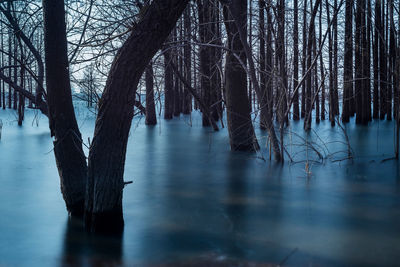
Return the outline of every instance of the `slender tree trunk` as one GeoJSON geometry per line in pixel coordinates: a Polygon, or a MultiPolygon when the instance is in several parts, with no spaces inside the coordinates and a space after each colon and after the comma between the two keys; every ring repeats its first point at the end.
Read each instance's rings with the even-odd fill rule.
{"type": "MultiPolygon", "coordinates": [[[[265,36],[266,38],[265,31],[265,0],[259,0],[259,38],[259,42],[260,70],[260,86],[263,94],[261,99],[257,99],[260,105],[266,104],[268,105],[267,101],[268,95],[267,88],[266,55],[265,36]]],[[[268,118],[266,113],[267,109],[261,109],[260,116],[260,128],[265,131],[266,127],[265,122],[268,118]]]]}
{"type": "MultiPolygon", "coordinates": [[[[324,68],[323,53],[320,53],[320,73],[321,77],[323,77],[321,81],[321,112],[320,110],[321,116],[321,120],[325,120],[325,90],[326,92],[325,85],[325,73],[324,68]]],[[[323,13],[322,2],[321,5],[319,16],[319,47],[322,48],[322,37],[323,39],[322,32],[322,11],[323,13]]]]}
{"type": "Polygon", "coordinates": [[[150,62],[146,69],[145,73],[146,93],[146,119],[145,121],[146,125],[153,125],[157,124],[154,96],[154,76],[152,63],[150,62]]]}
{"type": "Polygon", "coordinates": [[[367,34],[366,39],[367,43],[366,52],[366,62],[367,70],[366,68],[367,84],[367,115],[368,122],[373,120],[372,119],[372,115],[371,104],[372,100],[371,93],[371,53],[372,33],[372,17],[371,4],[371,0],[366,0],[367,2],[367,13],[366,17],[367,23],[367,34]]]}
{"type": "MultiPolygon", "coordinates": [[[[213,90],[211,82],[211,56],[213,51],[211,47],[207,46],[200,46],[200,67],[202,99],[203,103],[210,109],[212,102],[212,90],[213,90]]],[[[212,25],[211,16],[211,0],[198,0],[197,3],[198,7],[199,25],[199,35],[201,42],[206,44],[212,42],[211,23],[212,25]]],[[[202,113],[202,122],[203,126],[210,126],[210,124],[207,114],[202,113]]]]}
{"type": "Polygon", "coordinates": [[[363,10],[362,0],[357,0],[356,4],[358,8],[356,10],[355,27],[356,25],[355,32],[355,87],[356,109],[356,123],[361,125],[362,121],[362,102],[363,78],[362,55],[362,34],[361,30],[362,24],[362,8],[363,10]]]}
{"type": "Polygon", "coordinates": [[[344,51],[344,62],[343,85],[344,85],[343,90],[343,102],[342,121],[345,123],[349,122],[350,112],[350,100],[353,90],[353,39],[352,41],[353,35],[353,22],[352,24],[353,16],[352,14],[353,10],[353,0],[346,0],[345,13],[345,28],[344,51]]]}
{"type": "Polygon", "coordinates": [[[386,53],[385,28],[385,0],[379,1],[381,0],[377,0],[377,2],[381,2],[381,7],[379,7],[381,10],[380,15],[381,13],[381,20],[379,30],[379,45],[380,77],[380,118],[381,120],[385,119],[386,112],[387,110],[386,106],[387,94],[386,81],[387,83],[386,76],[387,70],[386,63],[387,65],[386,57],[386,53]]]}
{"type": "MultiPolygon", "coordinates": [[[[303,30],[302,34],[303,42],[302,67],[302,76],[304,77],[306,73],[306,69],[307,51],[307,0],[304,0],[303,15],[303,30]]],[[[306,108],[306,84],[304,81],[302,85],[301,106],[301,118],[305,118],[306,108]]]]}
{"type": "Polygon", "coordinates": [[[287,108],[288,87],[286,67],[285,39],[285,0],[280,0],[277,7],[278,25],[278,34],[277,38],[278,38],[276,45],[276,52],[278,61],[279,77],[279,81],[277,84],[277,91],[278,103],[277,107],[278,113],[277,113],[279,121],[282,127],[288,124],[288,113],[286,112],[287,108]]]}
{"type": "MultiPolygon", "coordinates": [[[[20,55],[20,60],[21,64],[20,73],[20,85],[23,89],[25,85],[25,63],[23,47],[19,39],[20,55]]],[[[23,95],[22,93],[18,93],[18,98],[19,96],[18,103],[18,125],[21,126],[24,119],[25,100],[23,95]]]]}
{"type": "Polygon", "coordinates": [[[368,116],[368,102],[369,82],[369,77],[367,77],[369,65],[366,65],[369,63],[367,57],[368,59],[367,50],[367,35],[366,28],[367,30],[366,13],[366,0],[361,0],[361,37],[361,59],[362,63],[361,67],[362,71],[361,92],[361,99],[362,103],[361,110],[361,123],[365,125],[368,124],[369,119],[368,116]]]}
{"type": "MultiPolygon", "coordinates": [[[[266,102],[260,102],[261,113],[264,114],[261,118],[263,120],[267,123],[271,122],[272,124],[273,118],[274,94],[274,77],[273,54],[273,49],[272,45],[273,35],[273,26],[271,10],[273,9],[272,4],[272,0],[267,0],[266,3],[267,24],[266,47],[266,87],[267,97],[266,102]],[[266,110],[262,111],[264,106],[266,106],[266,110]]],[[[261,99],[265,99],[262,96],[261,99]]]]}
{"type": "MultiPolygon", "coordinates": [[[[294,5],[294,11],[293,32],[293,84],[293,89],[297,88],[298,82],[299,68],[298,70],[299,58],[298,36],[298,0],[294,0],[293,7],[294,5]]],[[[293,95],[294,100],[293,101],[293,118],[294,120],[298,120],[300,119],[299,108],[299,97],[298,90],[296,90],[293,95]]]]}
{"type": "MultiPolygon", "coordinates": [[[[394,100],[397,97],[395,87],[396,82],[394,73],[395,73],[396,48],[395,26],[394,25],[394,0],[389,0],[388,5],[389,3],[389,16],[390,30],[389,39],[389,58],[388,89],[388,102],[387,115],[387,119],[390,120],[392,119],[392,94],[394,94],[394,100]]],[[[393,110],[397,109],[394,106],[393,110]]]]}
{"type": "MultiPolygon", "coordinates": [[[[186,42],[184,48],[184,75],[186,80],[188,81],[189,85],[191,85],[192,81],[191,69],[192,67],[191,49],[192,49],[190,44],[191,32],[191,25],[190,6],[188,6],[185,11],[184,14],[184,22],[185,36],[186,42]]],[[[183,105],[183,114],[190,114],[192,109],[192,97],[188,91],[189,90],[184,90],[183,96],[184,100],[183,105]]]]}
{"type": "MultiPolygon", "coordinates": [[[[180,107],[181,100],[180,95],[180,82],[179,78],[175,75],[174,76],[174,87],[173,92],[174,99],[173,114],[175,117],[179,117],[181,112],[180,107]]],[[[173,64],[177,66],[178,66],[178,71],[182,72],[179,68],[179,49],[180,48],[176,47],[173,50],[173,64]]],[[[174,35],[173,39],[175,43],[178,43],[179,38],[178,33],[178,25],[176,25],[174,31],[174,35]]]]}
{"type": "MultiPolygon", "coordinates": [[[[307,69],[313,68],[312,67],[312,51],[313,41],[315,37],[315,17],[316,17],[321,0],[316,0],[316,1],[313,8],[312,6],[312,12],[310,19],[308,38],[307,45],[308,43],[307,52],[308,55],[307,60],[307,69]]],[[[306,111],[304,123],[304,128],[307,132],[311,128],[312,114],[312,72],[310,71],[307,76],[306,81],[307,96],[306,103],[306,111]]],[[[312,0],[310,3],[312,4],[312,0]]],[[[316,90],[317,92],[317,87],[316,90]]]]}
{"type": "Polygon", "coordinates": [[[173,84],[174,84],[173,77],[173,71],[171,66],[172,62],[171,52],[170,47],[166,47],[163,53],[164,55],[164,119],[169,120],[173,118],[174,97],[174,93],[173,84]]]}
{"type": "Polygon", "coordinates": [[[334,99],[333,97],[334,105],[333,103],[334,110],[334,114],[335,116],[339,115],[339,104],[338,83],[338,25],[337,21],[338,5],[337,0],[334,0],[334,4],[333,23],[333,89],[334,99]]]}
{"type": "Polygon", "coordinates": [[[379,68],[380,70],[379,51],[380,40],[381,14],[381,5],[380,0],[376,0],[375,3],[375,19],[374,36],[373,57],[374,79],[373,103],[373,116],[374,120],[379,118],[380,108],[380,98],[379,94],[380,82],[380,73],[379,68]]]}

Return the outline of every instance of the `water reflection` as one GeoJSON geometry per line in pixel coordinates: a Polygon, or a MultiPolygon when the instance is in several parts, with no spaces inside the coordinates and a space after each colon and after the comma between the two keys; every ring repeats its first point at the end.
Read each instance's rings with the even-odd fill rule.
{"type": "Polygon", "coordinates": [[[74,218],[69,218],[66,223],[62,256],[61,266],[117,266],[122,264],[123,249],[122,248],[122,234],[118,235],[100,235],[88,233],[84,228],[82,221],[74,218]]]}

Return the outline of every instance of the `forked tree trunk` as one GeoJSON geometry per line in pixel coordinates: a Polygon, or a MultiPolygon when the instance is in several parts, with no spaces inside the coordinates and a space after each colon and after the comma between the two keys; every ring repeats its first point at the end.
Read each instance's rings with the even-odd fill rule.
{"type": "Polygon", "coordinates": [[[149,6],[142,18],[134,27],[131,34],[118,52],[111,67],[104,91],[100,102],[93,140],[89,156],[88,183],[86,195],[85,218],[86,226],[93,231],[117,231],[123,229],[122,199],[124,183],[123,179],[127,142],[133,115],[133,109],[135,101],[135,95],[140,77],[151,59],[168,36],[187,5],[189,0],[155,0],[149,6]]]}

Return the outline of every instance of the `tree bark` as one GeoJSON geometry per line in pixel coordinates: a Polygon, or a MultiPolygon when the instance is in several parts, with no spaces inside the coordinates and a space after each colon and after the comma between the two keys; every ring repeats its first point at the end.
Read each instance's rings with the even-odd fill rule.
{"type": "Polygon", "coordinates": [[[233,51],[228,51],[226,56],[225,71],[225,81],[227,118],[231,149],[243,151],[254,151],[259,149],[250,114],[249,103],[247,92],[247,77],[246,72],[241,63],[246,61],[246,57],[243,45],[239,35],[240,35],[237,25],[242,28],[243,32],[247,33],[246,27],[247,15],[247,1],[237,0],[232,0],[230,4],[224,7],[224,20],[228,37],[228,47],[233,51]],[[240,58],[238,59],[234,54],[234,53],[240,58]]]}
{"type": "Polygon", "coordinates": [[[124,183],[123,179],[127,142],[133,114],[133,109],[138,82],[150,60],[161,46],[172,30],[188,3],[188,0],[155,0],[150,4],[142,18],[134,27],[131,34],[118,52],[111,67],[104,91],[100,102],[93,140],[90,151],[88,173],[88,183],[86,195],[85,216],[86,226],[93,231],[109,231],[118,232],[123,229],[122,198],[124,183]]]}
{"type": "Polygon", "coordinates": [[[343,83],[344,87],[343,88],[343,100],[342,121],[345,123],[349,122],[350,114],[350,99],[352,94],[353,88],[353,46],[352,39],[353,29],[352,31],[353,25],[352,21],[353,19],[352,13],[353,9],[353,0],[346,0],[345,7],[345,28],[344,51],[344,64],[343,83]]]}
{"type": "Polygon", "coordinates": [[[87,169],[86,158],[82,149],[82,140],[75,116],[72,100],[67,53],[67,46],[64,4],[64,0],[43,0],[44,22],[44,39],[45,49],[46,77],[49,124],[52,138],[54,136],[54,152],[58,170],[60,177],[61,189],[68,211],[71,215],[83,216],[87,169]]]}

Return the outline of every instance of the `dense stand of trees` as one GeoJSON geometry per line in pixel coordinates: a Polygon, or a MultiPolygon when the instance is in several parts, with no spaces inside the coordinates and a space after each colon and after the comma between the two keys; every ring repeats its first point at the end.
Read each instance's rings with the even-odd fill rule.
{"type": "Polygon", "coordinates": [[[49,118],[51,135],[55,137],[54,150],[61,181],[62,192],[69,212],[74,215],[83,216],[89,229],[102,231],[108,227],[121,229],[123,224],[122,205],[123,178],[127,140],[135,108],[145,116],[147,125],[157,125],[157,114],[167,120],[198,110],[202,113],[202,123],[204,127],[212,126],[215,131],[224,126],[225,115],[232,150],[257,151],[260,146],[255,133],[255,126],[267,131],[269,145],[276,161],[283,161],[286,153],[284,141],[285,128],[294,120],[304,119],[304,131],[309,131],[313,124],[328,119],[333,127],[337,123],[349,123],[354,116],[354,123],[367,125],[371,120],[396,120],[396,158],[398,154],[399,127],[400,23],[400,1],[390,0],[296,0],[292,1],[278,0],[224,0],[118,1],[114,2],[86,0],[66,2],[62,0],[42,1],[0,0],[0,107],[17,110],[19,125],[23,123],[25,107],[38,109],[49,118]],[[97,112],[96,126],[87,161],[82,149],[82,138],[75,118],[73,96],[84,101],[97,112]],[[146,94],[142,98],[142,87],[146,94]]]}

